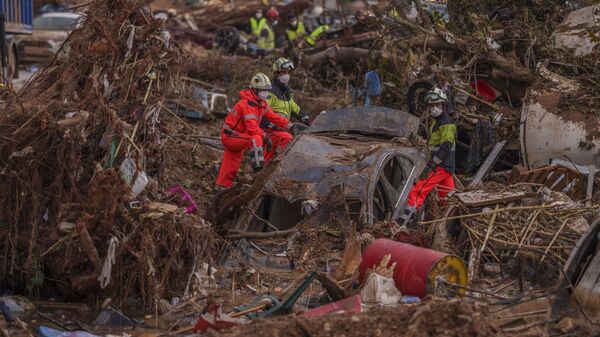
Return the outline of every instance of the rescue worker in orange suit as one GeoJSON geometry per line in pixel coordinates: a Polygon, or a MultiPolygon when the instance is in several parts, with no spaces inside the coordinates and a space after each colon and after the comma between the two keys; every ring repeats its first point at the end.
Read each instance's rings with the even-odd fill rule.
{"type": "Polygon", "coordinates": [[[424,178],[417,181],[409,194],[407,206],[402,217],[405,225],[412,222],[418,210],[423,204],[429,193],[437,187],[439,199],[443,200],[449,192],[453,191],[455,186],[453,178],[455,167],[456,126],[451,120],[446,108],[448,101],[447,95],[440,88],[434,88],[425,95],[424,101],[428,106],[428,112],[432,118],[430,124],[428,140],[427,144],[430,154],[428,165],[430,170],[424,178]]]}
{"type": "Polygon", "coordinates": [[[271,159],[278,150],[282,150],[293,137],[288,131],[293,128],[293,124],[272,110],[268,105],[266,100],[272,87],[269,79],[264,73],[257,73],[250,81],[249,89],[240,91],[240,99],[226,117],[221,134],[221,141],[225,148],[223,159],[220,166],[215,188],[216,191],[232,187],[234,181],[240,168],[244,153],[249,150],[251,159],[252,168],[256,172],[262,169],[263,165],[271,159]],[[262,119],[268,119],[272,124],[272,128],[267,130],[260,129],[262,119]],[[263,148],[263,143],[267,148],[266,154],[263,148]]]}

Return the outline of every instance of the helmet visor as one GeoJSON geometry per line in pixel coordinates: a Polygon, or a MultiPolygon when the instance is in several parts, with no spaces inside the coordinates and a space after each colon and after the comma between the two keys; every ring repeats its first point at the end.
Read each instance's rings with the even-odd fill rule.
{"type": "Polygon", "coordinates": [[[447,101],[446,98],[434,92],[429,92],[431,93],[427,93],[424,98],[424,102],[427,104],[441,103],[445,103],[447,101]]]}

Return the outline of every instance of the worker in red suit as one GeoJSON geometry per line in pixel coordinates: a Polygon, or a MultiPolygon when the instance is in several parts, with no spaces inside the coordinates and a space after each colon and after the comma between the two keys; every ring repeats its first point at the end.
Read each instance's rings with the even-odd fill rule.
{"type": "Polygon", "coordinates": [[[449,192],[453,191],[455,186],[453,176],[455,169],[455,162],[456,126],[452,121],[447,111],[448,98],[444,91],[438,88],[434,88],[425,95],[424,101],[428,106],[428,111],[431,117],[428,139],[429,159],[428,163],[429,171],[423,179],[418,180],[409,194],[407,205],[402,216],[405,225],[411,222],[414,218],[418,210],[423,204],[429,193],[437,187],[439,199],[443,200],[449,192]]]}
{"type": "Polygon", "coordinates": [[[272,87],[269,79],[264,73],[258,73],[252,78],[248,89],[240,91],[240,99],[226,117],[221,134],[221,141],[225,148],[223,159],[220,166],[215,188],[216,191],[231,187],[240,168],[244,152],[250,150],[252,168],[256,172],[262,169],[263,165],[273,157],[277,151],[281,151],[293,137],[288,131],[293,131],[293,124],[283,117],[273,111],[267,104],[266,100],[272,87]],[[263,119],[268,120],[270,128],[262,129],[260,125],[263,119]],[[263,151],[263,144],[267,146],[267,151],[263,151]]]}

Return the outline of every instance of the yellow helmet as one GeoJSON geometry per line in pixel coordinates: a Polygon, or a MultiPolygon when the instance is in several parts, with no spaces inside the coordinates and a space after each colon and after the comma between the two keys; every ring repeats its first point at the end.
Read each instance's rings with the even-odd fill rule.
{"type": "Polygon", "coordinates": [[[291,71],[295,69],[293,63],[289,60],[283,57],[280,57],[274,62],[272,67],[273,73],[276,73],[283,70],[291,71]]]}
{"type": "Polygon", "coordinates": [[[269,90],[272,88],[270,79],[263,73],[259,72],[253,76],[250,82],[249,87],[261,90],[269,90]]]}

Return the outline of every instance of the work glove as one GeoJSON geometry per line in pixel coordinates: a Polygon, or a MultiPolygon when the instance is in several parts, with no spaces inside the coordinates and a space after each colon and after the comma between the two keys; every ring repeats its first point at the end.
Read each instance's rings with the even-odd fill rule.
{"type": "Polygon", "coordinates": [[[307,129],[307,126],[304,125],[299,123],[295,123],[291,126],[290,131],[294,136],[307,129]]]}
{"type": "Polygon", "coordinates": [[[301,121],[304,125],[309,126],[311,125],[311,121],[309,116],[305,115],[303,116],[302,116],[300,120],[301,120],[301,121]]]}

